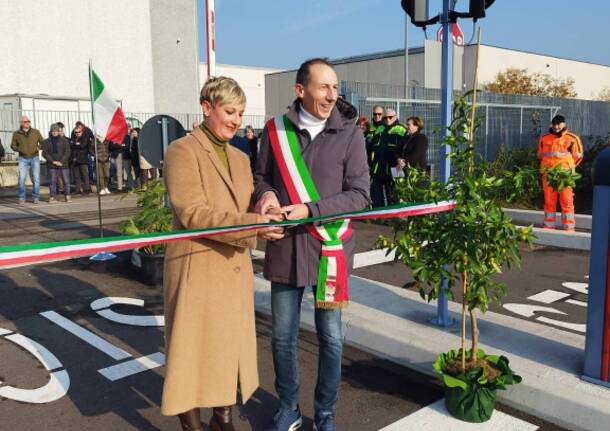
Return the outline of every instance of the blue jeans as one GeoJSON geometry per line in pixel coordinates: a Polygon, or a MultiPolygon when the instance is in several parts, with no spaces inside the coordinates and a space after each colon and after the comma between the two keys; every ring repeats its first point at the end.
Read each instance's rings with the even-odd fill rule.
{"type": "MultiPolygon", "coordinates": [[[[276,377],[275,386],[280,399],[281,407],[287,409],[296,409],[299,403],[299,377],[297,357],[297,338],[299,329],[301,306],[304,289],[291,285],[279,283],[271,283],[272,321],[272,350],[276,377]]],[[[341,376],[342,342],[341,309],[315,309],[315,324],[319,345],[318,374],[315,392],[314,406],[316,415],[332,412],[338,398],[338,393],[341,376]]]]}
{"type": "Polygon", "coordinates": [[[19,157],[18,160],[19,175],[18,182],[18,198],[24,201],[26,197],[25,180],[29,170],[31,180],[33,184],[32,199],[39,199],[40,191],[40,160],[38,156],[35,156],[31,158],[19,157]]]}
{"type": "Polygon", "coordinates": [[[68,168],[49,168],[51,176],[51,181],[49,189],[50,189],[50,197],[56,198],[57,192],[57,180],[60,175],[62,176],[64,187],[64,193],[66,197],[70,196],[70,177],[68,168]]]}

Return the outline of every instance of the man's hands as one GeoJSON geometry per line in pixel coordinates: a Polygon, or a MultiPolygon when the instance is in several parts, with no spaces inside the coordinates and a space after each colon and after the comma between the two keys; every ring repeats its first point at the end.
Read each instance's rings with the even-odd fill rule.
{"type": "MultiPolygon", "coordinates": [[[[256,204],[254,208],[255,212],[267,217],[267,221],[297,220],[307,218],[311,216],[309,208],[304,204],[289,205],[281,208],[278,198],[274,192],[269,191],[263,194],[263,195],[256,204]]],[[[284,238],[286,230],[282,227],[268,227],[270,228],[260,229],[257,234],[259,238],[272,241],[284,238]]]]}
{"type": "Polygon", "coordinates": [[[397,160],[397,168],[404,168],[406,165],[405,159],[399,158],[397,160]]]}
{"type": "Polygon", "coordinates": [[[307,218],[311,216],[311,214],[308,206],[304,204],[298,204],[286,206],[281,208],[282,211],[286,213],[286,220],[295,220],[307,218]]]}
{"type": "Polygon", "coordinates": [[[52,164],[56,166],[61,167],[62,165],[63,164],[59,161],[53,161],[52,164]]]}

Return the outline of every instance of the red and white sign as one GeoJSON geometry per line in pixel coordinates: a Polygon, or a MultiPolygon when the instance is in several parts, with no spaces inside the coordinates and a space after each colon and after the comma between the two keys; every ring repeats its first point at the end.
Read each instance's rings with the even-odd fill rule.
{"type": "MultiPolygon", "coordinates": [[[[459,23],[456,23],[452,24],[452,36],[454,43],[460,46],[464,46],[464,35],[461,29],[458,24],[459,23]]],[[[441,26],[438,31],[437,34],[437,40],[442,43],[443,37],[443,26],[441,26]]]]}
{"type": "Polygon", "coordinates": [[[215,23],[214,0],[206,0],[206,37],[207,59],[207,65],[208,77],[215,76],[216,57],[215,34],[215,23]]]}

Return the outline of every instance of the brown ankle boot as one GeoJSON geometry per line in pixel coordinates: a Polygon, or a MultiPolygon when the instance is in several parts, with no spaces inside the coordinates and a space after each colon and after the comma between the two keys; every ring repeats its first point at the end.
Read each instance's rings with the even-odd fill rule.
{"type": "Polygon", "coordinates": [[[213,412],[212,416],[210,420],[210,426],[212,431],[235,431],[232,421],[232,417],[231,406],[225,407],[217,407],[213,408],[213,412]]]}
{"type": "Polygon", "coordinates": [[[178,415],[182,429],[184,431],[203,431],[203,424],[200,418],[200,408],[193,408],[193,409],[178,415]]]}

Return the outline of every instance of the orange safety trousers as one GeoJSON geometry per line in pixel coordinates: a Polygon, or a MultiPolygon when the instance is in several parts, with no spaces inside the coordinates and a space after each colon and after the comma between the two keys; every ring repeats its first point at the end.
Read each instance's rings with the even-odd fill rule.
{"type": "Polygon", "coordinates": [[[559,197],[560,204],[562,215],[562,228],[568,230],[575,230],[575,224],[574,193],[572,187],[567,187],[560,192],[553,188],[547,183],[545,175],[542,175],[542,182],[544,197],[544,222],[543,227],[547,229],[554,229],[556,222],[557,198],[559,197]]]}
{"type": "MultiPolygon", "coordinates": [[[[565,129],[558,134],[554,133],[547,133],[540,138],[537,152],[541,162],[541,168],[547,167],[552,168],[559,165],[565,169],[573,169],[583,160],[583,148],[579,137],[565,129]]],[[[544,228],[551,229],[555,229],[555,223],[557,204],[557,197],[559,197],[562,215],[562,228],[573,231],[575,228],[574,193],[572,188],[568,187],[560,192],[551,188],[546,181],[546,176],[542,174],[542,182],[545,202],[544,207],[544,228]]]]}

